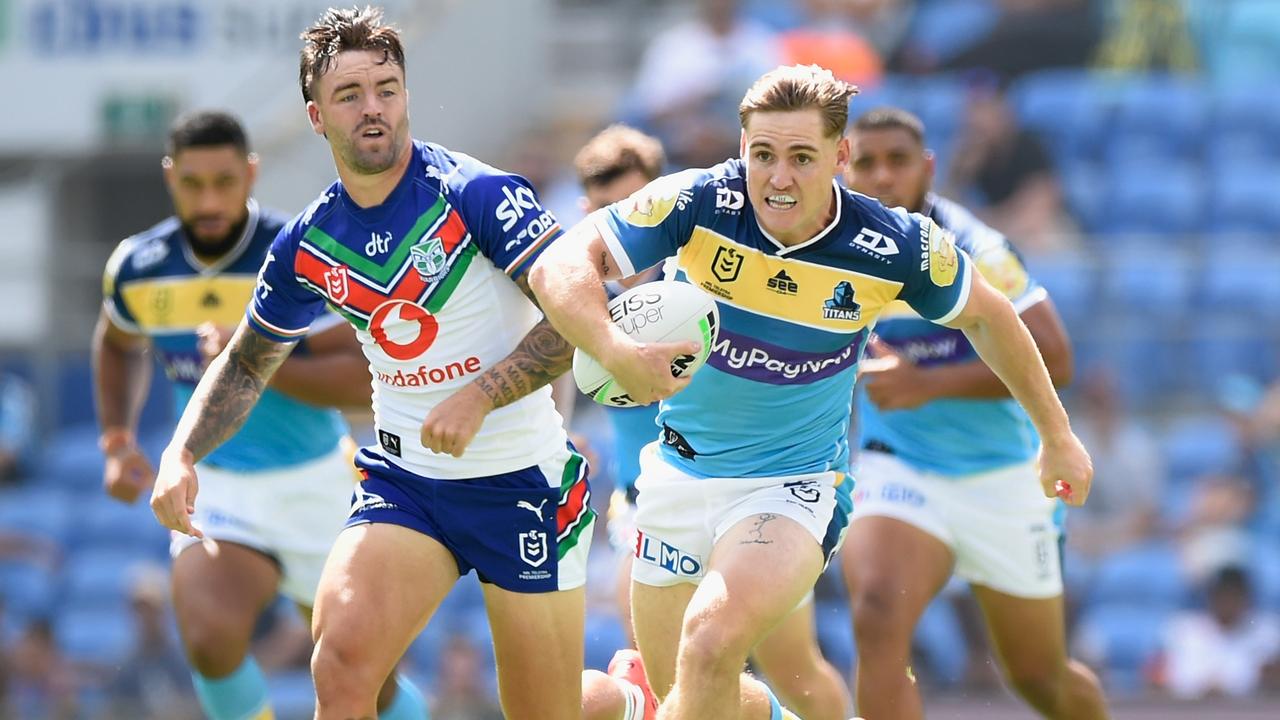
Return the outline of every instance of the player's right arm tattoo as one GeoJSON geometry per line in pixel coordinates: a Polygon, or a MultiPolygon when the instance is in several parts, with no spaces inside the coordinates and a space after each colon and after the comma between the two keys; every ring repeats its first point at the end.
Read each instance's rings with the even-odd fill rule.
{"type": "Polygon", "coordinates": [[[197,461],[219,446],[237,432],[247,418],[273,374],[288,357],[296,343],[281,343],[270,340],[255,332],[242,322],[225,351],[213,360],[200,382],[175,432],[173,444],[188,449],[197,461]]]}

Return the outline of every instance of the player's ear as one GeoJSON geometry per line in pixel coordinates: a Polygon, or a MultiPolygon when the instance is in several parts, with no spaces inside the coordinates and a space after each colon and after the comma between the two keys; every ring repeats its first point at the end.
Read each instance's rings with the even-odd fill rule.
{"type": "Polygon", "coordinates": [[[924,157],[926,168],[926,174],[931,183],[934,180],[936,168],[936,156],[931,150],[925,149],[924,152],[924,157]]]}
{"type": "Polygon", "coordinates": [[[247,156],[247,184],[251,189],[255,182],[259,168],[259,156],[255,152],[250,152],[247,156]]]}
{"type": "Polygon", "coordinates": [[[836,162],[837,174],[842,174],[844,169],[848,167],[851,156],[851,141],[847,135],[842,135],[837,142],[836,153],[836,162]]]}
{"type": "Polygon", "coordinates": [[[164,180],[166,184],[171,186],[174,182],[174,161],[172,157],[166,154],[161,160],[161,164],[164,180]]]}
{"type": "Polygon", "coordinates": [[[314,100],[307,101],[306,108],[309,120],[315,134],[324,136],[324,124],[318,106],[314,100]]]}
{"type": "Polygon", "coordinates": [[[740,133],[740,142],[739,153],[741,158],[746,159],[747,149],[747,137],[745,127],[740,133]]]}

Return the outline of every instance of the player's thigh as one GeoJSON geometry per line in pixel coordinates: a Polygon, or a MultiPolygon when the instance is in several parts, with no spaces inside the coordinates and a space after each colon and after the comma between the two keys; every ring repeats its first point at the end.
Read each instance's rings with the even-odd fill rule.
{"type": "Polygon", "coordinates": [[[258,616],[276,595],[281,574],[275,561],[260,551],[234,542],[207,540],[189,545],[177,552],[172,564],[172,583],[175,616],[186,641],[204,642],[225,637],[225,642],[247,644],[258,616]]]}
{"type": "Polygon", "coordinates": [[[493,640],[502,705],[507,718],[571,718],[579,716],[581,702],[581,676],[584,660],[585,587],[580,586],[573,589],[538,593],[517,593],[486,582],[483,589],[493,640]]]}
{"type": "Polygon", "coordinates": [[[403,526],[386,523],[367,523],[348,527],[337,537],[322,574],[313,616],[313,634],[317,643],[317,654],[338,652],[385,678],[459,577],[456,561],[451,553],[436,539],[403,526]]]}
{"type": "Polygon", "coordinates": [[[630,600],[633,625],[637,647],[640,651],[651,687],[659,698],[665,697],[673,686],[683,619],[690,600],[698,586],[685,582],[662,586],[651,585],[632,581],[630,600]]]}
{"type": "Polygon", "coordinates": [[[805,598],[793,611],[789,613],[756,644],[751,654],[756,667],[768,677],[776,678],[813,668],[821,656],[816,635],[814,605],[811,594],[805,598]]]}
{"type": "Polygon", "coordinates": [[[812,588],[825,564],[822,547],[811,531],[795,519],[775,512],[765,512],[741,518],[718,536],[711,554],[706,575],[691,599],[685,615],[685,642],[689,642],[692,634],[704,634],[703,642],[720,643],[728,650],[745,656],[764,634],[790,613],[812,588]]]}
{"type": "Polygon", "coordinates": [[[1063,597],[1035,598],[1016,597],[984,586],[973,585],[972,589],[985,617],[994,647],[1007,674],[1013,677],[1043,678],[1056,676],[1067,663],[1063,597]]]}

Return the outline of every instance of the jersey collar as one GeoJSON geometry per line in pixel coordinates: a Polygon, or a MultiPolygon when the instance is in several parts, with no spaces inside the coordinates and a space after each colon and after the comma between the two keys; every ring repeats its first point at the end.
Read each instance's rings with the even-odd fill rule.
{"type": "Polygon", "coordinates": [[[833,219],[825,228],[810,239],[796,245],[788,246],[779,241],[767,231],[759,221],[758,216],[753,218],[762,235],[776,247],[778,256],[790,254],[813,245],[820,241],[833,231],[841,222],[843,204],[840,192],[840,186],[833,177],[832,188],[836,209],[833,219]]]}
{"type": "Polygon", "coordinates": [[[221,273],[241,256],[249,245],[255,233],[259,218],[259,206],[254,198],[249,198],[246,204],[248,215],[241,235],[234,246],[226,253],[211,263],[205,263],[195,255],[190,242],[183,242],[182,247],[184,255],[189,265],[202,275],[215,275],[221,273]]]}

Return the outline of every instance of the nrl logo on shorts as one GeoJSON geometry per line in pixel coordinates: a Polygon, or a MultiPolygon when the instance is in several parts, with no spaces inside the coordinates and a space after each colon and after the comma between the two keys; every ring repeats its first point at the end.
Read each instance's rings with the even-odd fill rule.
{"type": "Polygon", "coordinates": [[[443,248],[442,241],[438,238],[422,239],[410,248],[410,256],[415,269],[424,281],[431,282],[438,279],[447,271],[447,256],[443,248]]]}
{"type": "Polygon", "coordinates": [[[549,554],[548,549],[547,534],[543,531],[519,532],[519,553],[521,560],[532,567],[538,567],[545,563],[549,554]]]}

